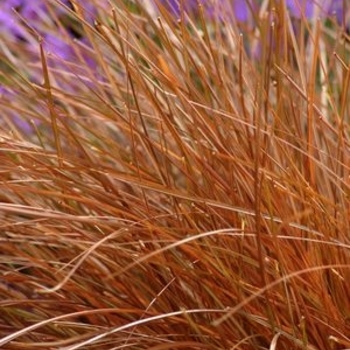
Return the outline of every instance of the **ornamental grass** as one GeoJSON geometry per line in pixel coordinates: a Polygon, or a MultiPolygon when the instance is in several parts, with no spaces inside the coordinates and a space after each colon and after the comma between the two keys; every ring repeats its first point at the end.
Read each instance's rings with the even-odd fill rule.
{"type": "Polygon", "coordinates": [[[26,41],[1,38],[0,203],[0,349],[110,350],[115,349],[209,349],[213,350],[254,349],[350,349],[350,127],[349,118],[350,48],[346,25],[331,17],[296,18],[290,15],[284,2],[262,1],[258,8],[249,7],[249,18],[244,21],[236,19],[231,12],[207,11],[201,5],[194,11],[181,11],[175,17],[162,2],[135,2],[115,0],[105,6],[96,5],[97,11],[93,21],[86,16],[83,2],[74,1],[72,8],[49,0],[45,33],[60,33],[60,39],[70,50],[70,58],[49,48],[49,40],[27,20],[21,19],[26,41]],[[54,12],[54,6],[60,6],[62,12],[54,12]]]}

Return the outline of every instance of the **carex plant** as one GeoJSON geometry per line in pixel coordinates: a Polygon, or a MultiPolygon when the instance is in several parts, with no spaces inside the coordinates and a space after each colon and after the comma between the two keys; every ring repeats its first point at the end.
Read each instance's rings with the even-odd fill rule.
{"type": "Polygon", "coordinates": [[[1,36],[0,207],[1,247],[0,312],[0,347],[6,349],[287,349],[345,349],[350,347],[350,297],[347,285],[350,277],[349,204],[349,42],[345,17],[294,15],[288,1],[249,1],[240,16],[230,2],[220,2],[209,11],[204,4],[185,9],[183,1],[175,13],[165,2],[116,0],[106,3],[90,1],[48,1],[36,12],[25,15],[23,5],[15,7],[16,30],[1,36]]]}

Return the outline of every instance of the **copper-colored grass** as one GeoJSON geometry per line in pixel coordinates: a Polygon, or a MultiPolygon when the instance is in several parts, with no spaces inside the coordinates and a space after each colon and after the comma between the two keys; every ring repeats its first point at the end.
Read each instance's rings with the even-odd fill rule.
{"type": "MultiPolygon", "coordinates": [[[[97,62],[97,69],[87,67],[81,54],[75,63],[50,64],[51,57],[42,49],[38,62],[21,65],[31,71],[41,72],[42,86],[30,84],[24,71],[4,73],[4,81],[16,92],[12,100],[3,100],[0,151],[1,173],[0,193],[1,265],[0,296],[0,349],[9,349],[345,349],[350,347],[350,244],[349,195],[350,157],[348,45],[340,28],[322,22],[292,22],[281,3],[273,15],[256,14],[257,24],[250,30],[224,18],[222,22],[206,21],[204,13],[176,22],[162,7],[160,18],[155,18],[140,6],[131,10],[121,1],[115,1],[114,11],[104,14],[94,28],[82,21],[82,27],[94,48],[84,48],[97,62]],[[28,121],[33,120],[32,133],[26,133],[11,119],[14,114],[28,121]]],[[[77,53],[82,48],[78,42],[73,44],[77,53]]]]}

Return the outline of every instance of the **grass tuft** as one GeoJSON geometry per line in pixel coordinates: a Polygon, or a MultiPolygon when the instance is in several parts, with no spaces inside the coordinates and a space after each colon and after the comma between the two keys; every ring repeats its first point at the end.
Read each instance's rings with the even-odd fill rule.
{"type": "Polygon", "coordinates": [[[5,349],[232,349],[344,349],[350,347],[350,294],[347,286],[350,279],[350,197],[349,47],[344,30],[330,21],[292,20],[282,2],[255,15],[256,24],[248,25],[223,18],[207,18],[202,9],[196,14],[183,14],[178,22],[160,5],[158,17],[146,6],[115,0],[113,8],[99,8],[99,19],[93,24],[83,19],[83,10],[77,5],[66,13],[88,39],[89,44],[76,40],[70,41],[77,59],[67,61],[49,53],[38,39],[36,60],[31,52],[24,52],[22,60],[16,57],[17,47],[10,42],[5,56],[6,68],[1,77],[7,92],[1,96],[0,151],[1,173],[0,191],[1,265],[0,296],[0,348],[5,349]]]}

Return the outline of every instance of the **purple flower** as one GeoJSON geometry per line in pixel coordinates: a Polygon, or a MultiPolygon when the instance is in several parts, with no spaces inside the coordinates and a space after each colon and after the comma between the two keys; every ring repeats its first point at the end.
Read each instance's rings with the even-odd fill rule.
{"type": "MultiPolygon", "coordinates": [[[[211,18],[217,15],[222,19],[225,15],[229,16],[234,15],[237,20],[243,22],[247,21],[250,17],[250,8],[256,8],[256,2],[254,5],[254,0],[232,0],[231,2],[218,0],[216,1],[207,1],[203,0],[199,2],[202,4],[202,5],[206,15],[211,18]]],[[[183,1],[179,0],[162,0],[161,3],[173,13],[175,17],[180,17],[182,9],[188,13],[194,13],[198,11],[198,0],[187,0],[183,1]]]]}
{"type": "Polygon", "coordinates": [[[205,7],[207,14],[211,17],[216,14],[217,14],[219,18],[229,21],[233,16],[237,21],[242,22],[251,23],[252,18],[251,14],[251,10],[256,11],[258,7],[256,1],[252,0],[232,0],[231,2],[225,1],[218,1],[211,5],[206,5],[205,7]]]}
{"type": "MultiPolygon", "coordinates": [[[[238,21],[250,23],[252,22],[252,11],[257,13],[260,5],[262,1],[256,0],[222,0],[210,1],[202,0],[201,3],[202,4],[206,14],[210,18],[215,17],[217,14],[219,19],[226,19],[233,15],[238,21]]],[[[322,18],[335,15],[339,23],[341,23],[344,9],[343,8],[344,0],[279,0],[286,2],[286,6],[289,11],[291,16],[297,18],[305,18],[310,19],[316,15],[322,18]]],[[[181,9],[189,13],[198,11],[198,0],[161,0],[160,2],[172,12],[176,17],[180,17],[181,9]]]]}
{"type": "Polygon", "coordinates": [[[292,16],[299,18],[306,17],[304,18],[310,19],[315,16],[322,18],[335,15],[335,16],[339,24],[342,22],[343,10],[344,12],[343,6],[345,2],[342,0],[287,0],[286,5],[292,16]]]}
{"type": "MultiPolygon", "coordinates": [[[[69,14],[63,5],[73,8],[69,0],[60,0],[61,6],[46,0],[34,0],[30,1],[24,0],[0,0],[0,31],[8,43],[21,41],[21,47],[26,49],[32,58],[38,60],[39,59],[39,48],[38,35],[43,41],[43,45],[46,52],[51,54],[48,60],[50,67],[63,67],[65,62],[77,63],[77,66],[82,66],[77,56],[74,46],[80,46],[81,55],[90,68],[97,66],[92,57],[88,52],[89,44],[84,37],[74,38],[74,34],[71,28],[63,28],[56,23],[56,19],[69,14]],[[85,44],[74,43],[72,39],[76,39],[85,44]],[[53,10],[56,16],[51,16],[53,10]]],[[[92,23],[97,14],[97,9],[91,0],[87,0],[76,3],[80,4],[85,20],[92,23]]],[[[107,0],[100,0],[99,7],[103,7],[107,6],[107,0]]]]}
{"type": "Polygon", "coordinates": [[[313,13],[313,9],[314,5],[311,0],[287,0],[286,2],[286,6],[289,11],[291,16],[301,18],[304,16],[307,18],[311,17],[313,13]]]}
{"type": "Polygon", "coordinates": [[[23,33],[23,28],[18,25],[18,20],[14,12],[15,8],[21,5],[21,0],[10,0],[6,1],[2,1],[0,5],[0,31],[7,39],[11,38],[15,38],[22,37],[23,33]]]}
{"type": "Polygon", "coordinates": [[[3,109],[3,113],[0,119],[0,125],[1,127],[5,121],[6,123],[6,117],[8,117],[8,121],[17,128],[21,130],[25,133],[33,133],[33,124],[31,123],[37,124],[38,122],[37,120],[33,120],[32,123],[22,118],[21,119],[16,111],[15,113],[16,107],[16,99],[18,95],[15,92],[4,86],[0,85],[0,103],[3,109]]]}
{"type": "Polygon", "coordinates": [[[248,2],[252,3],[250,4],[252,7],[253,9],[254,7],[251,0],[247,1],[243,0],[236,0],[238,1],[233,1],[233,12],[235,15],[238,21],[246,22],[249,18],[250,9],[249,8],[248,2]]]}
{"type": "MultiPolygon", "coordinates": [[[[92,87],[91,76],[98,76],[97,66],[88,38],[79,33],[78,38],[74,31],[69,28],[69,22],[66,27],[56,21],[66,22],[64,16],[70,16],[68,10],[54,1],[40,0],[0,0],[0,41],[7,41],[1,44],[6,46],[15,56],[20,56],[23,62],[28,62],[28,70],[21,73],[31,81],[40,84],[44,81],[42,71],[38,35],[42,40],[44,49],[46,53],[46,60],[52,73],[51,84],[57,86],[66,91],[72,91],[78,88],[85,89],[84,85],[92,87]],[[52,16],[53,10],[56,15],[52,16]]],[[[16,106],[22,104],[18,102],[20,97],[15,90],[11,90],[0,85],[0,103],[7,115],[0,116],[0,126],[7,120],[27,134],[33,131],[33,125],[26,121],[26,117],[23,113],[18,111],[16,106]]],[[[97,9],[93,4],[92,0],[82,0],[77,2],[81,5],[84,18],[87,22],[92,23],[97,14],[97,9]]],[[[71,7],[69,0],[60,0],[61,4],[71,7]]],[[[107,0],[100,0],[99,7],[107,5],[107,0]]],[[[33,108],[40,108],[32,103],[33,108]]]]}
{"type": "MultiPolygon", "coordinates": [[[[0,0],[0,31],[7,40],[14,41],[22,40],[29,45],[36,39],[33,35],[35,33],[43,37],[44,43],[52,53],[57,54],[60,58],[69,59],[69,54],[73,52],[68,46],[70,45],[62,33],[55,22],[55,18],[51,18],[50,14],[53,9],[58,17],[63,16],[68,13],[64,9],[63,5],[71,7],[69,0],[61,0],[61,5],[57,5],[53,2],[49,2],[45,0],[34,0],[30,1],[26,0],[0,0]],[[55,44],[55,37],[57,37],[57,41],[55,44]],[[65,47],[64,42],[67,42],[65,47]]],[[[91,1],[82,1],[80,3],[85,20],[92,24],[97,14],[97,9],[91,1]]],[[[106,0],[102,0],[99,4],[100,7],[106,6],[106,0]]]]}

